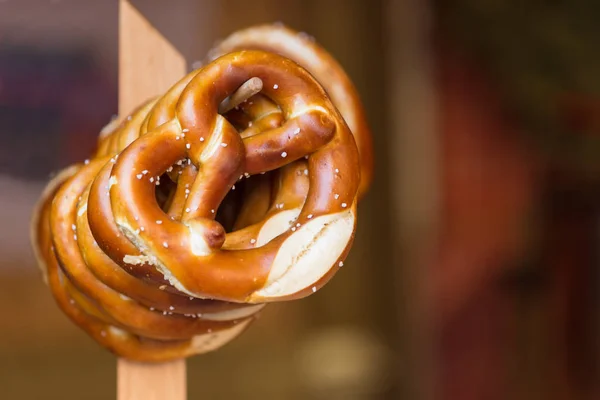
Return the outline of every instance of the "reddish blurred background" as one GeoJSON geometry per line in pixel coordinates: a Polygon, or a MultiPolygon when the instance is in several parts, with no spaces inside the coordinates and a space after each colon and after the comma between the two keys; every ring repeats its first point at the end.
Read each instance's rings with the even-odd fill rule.
{"type": "MultiPolygon", "coordinates": [[[[189,360],[189,398],[290,399],[502,399],[584,400],[600,398],[600,251],[600,161],[600,54],[600,6],[592,1],[530,2],[487,0],[426,1],[416,0],[335,0],[177,1],[141,0],[132,2],[184,53],[191,67],[219,37],[254,23],[280,21],[316,37],[345,67],[361,93],[373,131],[377,157],[376,182],[360,209],[358,238],[345,268],[325,289],[303,301],[269,306],[255,325],[239,339],[217,352],[189,360]]],[[[115,359],[71,325],[55,306],[36,269],[28,241],[28,222],[33,205],[51,172],[88,156],[99,130],[117,110],[117,1],[0,0],[0,217],[0,302],[6,306],[0,325],[0,386],[6,399],[103,399],[115,397],[115,359]]]]}

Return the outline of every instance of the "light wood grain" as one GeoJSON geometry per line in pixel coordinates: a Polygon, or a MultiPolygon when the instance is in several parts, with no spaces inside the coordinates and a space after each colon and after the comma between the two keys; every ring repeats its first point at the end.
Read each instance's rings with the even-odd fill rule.
{"type": "MultiPolygon", "coordinates": [[[[144,101],[165,91],[186,73],[185,58],[158,30],[154,28],[142,14],[127,0],[120,0],[119,11],[119,113],[121,117],[131,112],[144,101]]],[[[154,364],[142,364],[119,359],[117,367],[117,400],[185,400],[187,396],[185,359],[168,363],[154,364]]]]}
{"type": "Polygon", "coordinates": [[[167,90],[170,86],[183,77],[186,71],[186,61],[183,55],[154,27],[150,23],[128,0],[120,0],[119,30],[119,112],[121,116],[132,111],[144,101],[167,90]]]}
{"type": "Polygon", "coordinates": [[[185,400],[187,396],[186,367],[185,359],[166,363],[154,364],[147,364],[137,363],[119,358],[117,368],[117,386],[118,400],[185,400]]]}

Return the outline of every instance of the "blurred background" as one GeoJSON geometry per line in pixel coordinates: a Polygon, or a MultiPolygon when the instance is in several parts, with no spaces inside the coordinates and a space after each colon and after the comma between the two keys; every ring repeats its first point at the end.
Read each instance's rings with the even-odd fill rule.
{"type": "MultiPolygon", "coordinates": [[[[313,36],[343,64],[362,96],[374,135],[377,166],[375,184],[359,208],[359,234],[347,263],[327,288],[304,300],[269,306],[249,331],[221,350],[188,361],[189,397],[209,399],[503,399],[583,400],[600,398],[600,26],[600,3],[593,1],[435,0],[195,0],[141,0],[132,2],[185,54],[191,68],[219,38],[250,24],[279,21],[313,36]]],[[[115,395],[115,359],[62,316],[40,278],[28,240],[30,212],[51,172],[89,156],[99,131],[117,110],[117,0],[0,0],[0,301],[4,310],[0,323],[0,385],[3,399],[109,399],[115,395]]]]}

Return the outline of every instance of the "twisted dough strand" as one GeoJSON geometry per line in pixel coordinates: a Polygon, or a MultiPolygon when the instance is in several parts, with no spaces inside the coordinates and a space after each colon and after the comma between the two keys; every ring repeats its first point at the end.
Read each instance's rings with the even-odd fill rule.
{"type": "Polygon", "coordinates": [[[298,63],[317,79],[345,119],[356,140],[360,157],[361,174],[359,192],[359,199],[366,193],[373,179],[373,149],[370,131],[360,97],[352,81],[335,58],[324,49],[310,36],[302,32],[297,32],[281,24],[265,24],[247,28],[236,32],[218,43],[209,53],[208,59],[211,61],[227,53],[239,50],[250,49],[261,50],[279,54],[298,63]]]}

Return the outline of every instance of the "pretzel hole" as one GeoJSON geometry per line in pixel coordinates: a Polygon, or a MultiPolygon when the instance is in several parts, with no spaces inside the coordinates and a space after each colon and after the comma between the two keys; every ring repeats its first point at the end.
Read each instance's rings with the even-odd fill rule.
{"type": "Polygon", "coordinates": [[[215,220],[221,224],[227,233],[232,232],[236,220],[244,201],[243,191],[236,183],[236,189],[229,191],[218,209],[216,213],[215,220]]]}
{"type": "Polygon", "coordinates": [[[264,185],[271,182],[276,171],[272,171],[243,178],[235,183],[235,189],[230,189],[217,211],[215,220],[220,223],[228,234],[229,233],[253,224],[263,219],[268,209],[270,202],[270,193],[264,193],[264,185]]]}
{"type": "Polygon", "coordinates": [[[172,181],[168,174],[164,173],[165,174],[161,175],[159,180],[160,184],[156,185],[155,192],[156,200],[161,209],[166,212],[168,209],[169,203],[176,188],[176,183],[172,181]]]}
{"type": "MultiPolygon", "coordinates": [[[[216,211],[215,220],[221,224],[227,233],[229,233],[253,224],[263,219],[270,205],[271,199],[271,193],[265,193],[265,185],[270,185],[273,180],[277,170],[256,175],[243,177],[235,183],[234,187],[231,188],[216,211]]],[[[172,200],[178,187],[178,183],[172,180],[169,173],[165,173],[159,178],[160,184],[155,186],[155,197],[158,205],[165,213],[168,212],[172,200]]]]}

